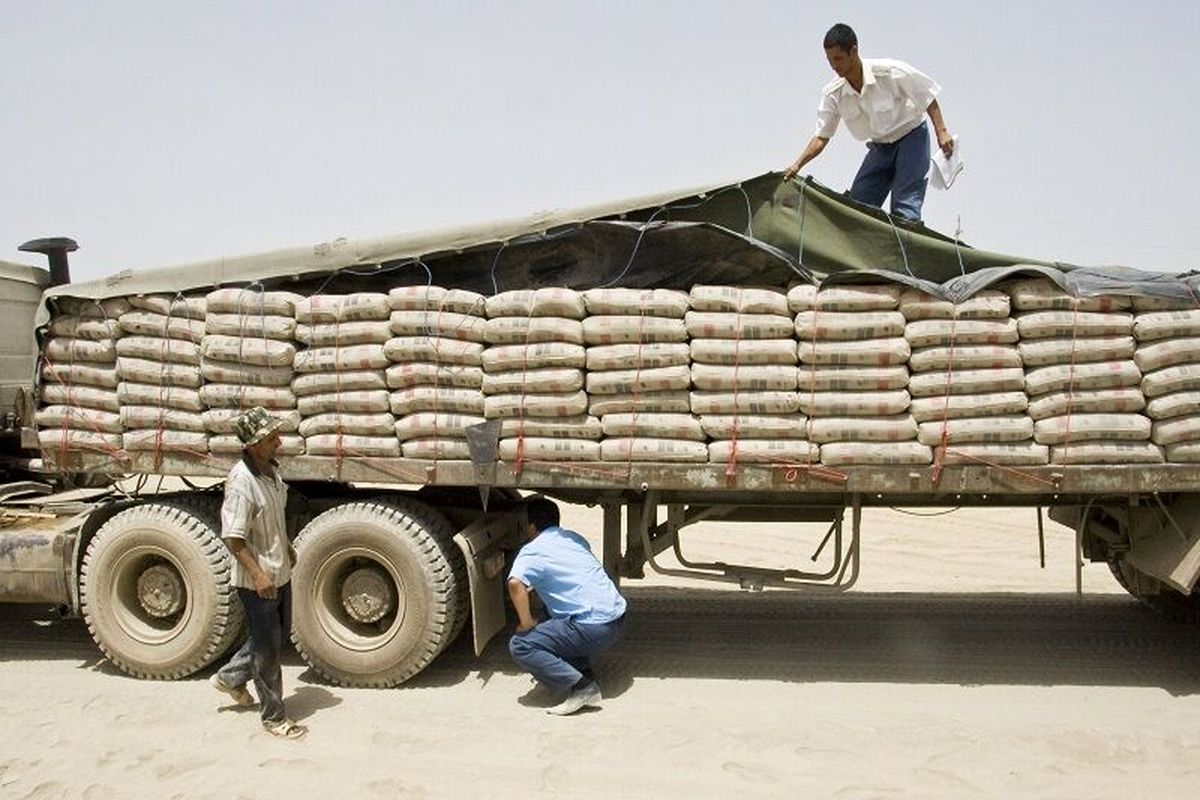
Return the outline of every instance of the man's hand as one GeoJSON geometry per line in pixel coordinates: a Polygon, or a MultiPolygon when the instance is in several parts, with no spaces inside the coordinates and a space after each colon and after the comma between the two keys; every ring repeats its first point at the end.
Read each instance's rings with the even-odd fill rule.
{"type": "Polygon", "coordinates": [[[519,635],[532,630],[537,624],[531,620],[527,622],[519,621],[518,622],[515,628],[515,633],[519,635]]]}
{"type": "Polygon", "coordinates": [[[952,155],[954,147],[954,138],[944,127],[936,132],[938,145],[947,158],[952,155]]]}
{"type": "Polygon", "coordinates": [[[254,584],[254,588],[259,597],[266,599],[273,599],[276,595],[276,588],[268,575],[260,569],[253,574],[252,579],[254,584]]]}
{"type": "Polygon", "coordinates": [[[783,180],[788,181],[795,177],[799,172],[803,165],[801,159],[797,158],[794,162],[785,169],[783,173],[783,180]]]}
{"type": "Polygon", "coordinates": [[[829,140],[821,137],[813,137],[807,145],[805,149],[799,157],[786,168],[783,174],[783,179],[786,181],[796,176],[799,172],[807,163],[815,158],[823,151],[829,140]]]}

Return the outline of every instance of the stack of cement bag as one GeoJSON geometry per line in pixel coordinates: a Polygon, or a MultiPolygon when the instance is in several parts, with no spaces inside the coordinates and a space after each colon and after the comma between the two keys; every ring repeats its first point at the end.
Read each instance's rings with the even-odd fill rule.
{"type": "Polygon", "coordinates": [[[799,398],[801,411],[807,415],[810,440],[820,446],[821,463],[832,466],[851,464],[930,464],[931,448],[916,441],[918,428],[910,412],[908,363],[911,347],[905,337],[905,319],[898,310],[900,287],[892,285],[872,286],[832,286],[816,291],[814,286],[802,285],[788,291],[789,308],[795,315],[795,332],[799,342],[799,398]]]}
{"type": "Polygon", "coordinates": [[[1064,292],[1048,280],[1036,279],[1015,282],[1010,290],[1020,334],[1020,351],[1025,370],[1025,386],[1037,443],[1051,446],[1050,461],[1055,464],[1114,464],[1162,462],[1162,450],[1150,442],[1151,421],[1141,413],[1145,403],[1140,387],[1142,374],[1134,360],[1133,320],[1129,297],[1113,296],[1077,298],[1064,292]]]}
{"type": "Polygon", "coordinates": [[[97,302],[61,297],[57,302],[60,313],[51,320],[42,348],[43,356],[40,375],[40,398],[43,405],[36,414],[40,446],[50,458],[74,449],[113,454],[122,448],[116,343],[122,333],[117,318],[131,308],[126,300],[119,299],[97,302]]]}
{"type": "Polygon", "coordinates": [[[996,290],[984,290],[957,305],[914,289],[906,289],[901,294],[900,311],[906,322],[905,337],[913,350],[909,359],[911,414],[918,426],[918,442],[938,449],[946,463],[986,462],[1013,465],[1047,464],[1049,449],[1033,441],[1034,427],[1026,412],[1028,404],[1021,355],[1017,343],[1019,336],[1017,322],[1010,317],[1010,297],[996,290]]]}
{"type": "Polygon", "coordinates": [[[1165,448],[1166,460],[1171,462],[1200,463],[1200,310],[1195,302],[1136,297],[1132,299],[1136,311],[1133,331],[1138,344],[1133,358],[1143,373],[1141,389],[1146,399],[1145,413],[1152,421],[1152,442],[1165,448]]]}
{"type": "Polygon", "coordinates": [[[490,355],[484,363],[485,418],[502,420],[499,456],[502,461],[539,460],[591,461],[599,458],[595,423],[587,418],[588,403],[582,367],[584,299],[577,291],[555,288],[502,292],[486,299],[486,338],[490,355]]]}
{"type": "Polygon", "coordinates": [[[690,334],[691,383],[690,405],[705,436],[712,440],[707,444],[708,460],[715,463],[812,462],[819,458],[819,447],[806,441],[806,418],[799,413],[800,399],[797,393],[797,351],[787,297],[777,290],[719,286],[694,286],[690,294],[687,327],[690,334]]]}
{"type": "Polygon", "coordinates": [[[404,458],[461,460],[469,458],[465,428],[483,422],[484,373],[481,367],[486,323],[482,296],[473,292],[429,286],[394,288],[389,294],[391,336],[384,349],[391,365],[386,370],[386,383],[391,390],[390,409],[394,416],[393,438],[400,441],[404,458]]]}

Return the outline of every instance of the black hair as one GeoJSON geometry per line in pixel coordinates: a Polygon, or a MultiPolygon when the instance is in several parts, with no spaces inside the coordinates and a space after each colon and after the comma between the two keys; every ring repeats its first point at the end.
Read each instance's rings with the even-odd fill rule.
{"type": "Polygon", "coordinates": [[[560,521],[559,509],[556,503],[543,497],[536,497],[529,500],[526,504],[526,510],[528,522],[533,525],[538,532],[550,527],[559,525],[560,521]]]}
{"type": "Polygon", "coordinates": [[[823,43],[823,47],[827,49],[834,47],[839,48],[848,53],[852,48],[857,47],[858,41],[855,32],[847,25],[843,23],[837,23],[831,27],[825,35],[823,43]]]}

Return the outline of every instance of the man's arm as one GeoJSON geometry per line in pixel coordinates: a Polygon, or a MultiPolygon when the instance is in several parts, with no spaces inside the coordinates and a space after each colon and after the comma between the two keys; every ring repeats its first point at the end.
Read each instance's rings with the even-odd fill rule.
{"type": "Polygon", "coordinates": [[[939,147],[948,158],[953,153],[954,145],[954,141],[947,128],[943,119],[939,104],[936,99],[932,100],[927,109],[927,113],[933,125],[939,147]]]}
{"type": "Polygon", "coordinates": [[[508,583],[509,594],[518,617],[518,624],[516,630],[519,633],[531,630],[536,624],[531,613],[528,587],[517,578],[509,578],[508,583]]]}
{"type": "Polygon", "coordinates": [[[275,598],[276,588],[270,578],[261,567],[243,538],[229,538],[224,541],[229,550],[243,567],[252,580],[256,594],[265,599],[275,598]]]}
{"type": "Polygon", "coordinates": [[[784,172],[783,176],[784,180],[789,180],[796,175],[808,163],[817,157],[823,151],[829,140],[828,138],[818,136],[814,136],[810,141],[802,153],[784,172]]]}

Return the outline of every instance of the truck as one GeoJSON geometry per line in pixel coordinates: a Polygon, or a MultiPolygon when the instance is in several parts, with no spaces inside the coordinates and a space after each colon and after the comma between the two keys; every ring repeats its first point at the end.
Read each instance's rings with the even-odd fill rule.
{"type": "MultiPolygon", "coordinates": [[[[248,292],[351,293],[398,287],[461,289],[486,296],[541,287],[686,291],[701,284],[734,287],[851,287],[895,283],[953,309],[992,286],[1016,279],[1048,280],[1074,303],[1104,297],[1140,298],[1175,309],[1195,303],[1195,274],[1165,275],[1120,268],[1092,269],[989,252],[861,205],[808,179],[787,181],[768,173],[752,179],[503,222],[361,241],[339,239],[309,247],[144,271],[122,271],[98,281],[72,283],[66,266],[71,239],[35,239],[22,249],[48,255],[51,269],[0,263],[4,305],[0,389],[3,417],[0,498],[0,602],[51,604],[68,616],[82,616],[102,653],[118,668],[140,678],[171,679],[194,674],[227,653],[244,633],[242,612],[229,580],[229,556],[220,539],[221,483],[237,454],[169,449],[117,449],[47,446],[35,421],[46,370],[46,331],[58,308],[128,297],[184,298],[228,286],[248,292]]],[[[873,506],[1035,507],[1041,537],[1044,513],[1075,530],[1077,593],[1085,561],[1106,563],[1122,586],[1148,608],[1180,621],[1194,622],[1200,609],[1200,463],[1162,458],[1079,464],[1067,458],[1014,465],[949,449],[943,417],[941,441],[913,463],[824,463],[816,458],[575,461],[499,452],[500,422],[490,419],[464,429],[468,457],[426,458],[302,453],[281,458],[280,472],[289,485],[288,524],[300,556],[294,575],[294,644],[316,673],[341,685],[383,687],[400,684],[425,668],[469,625],[477,655],[506,625],[505,571],[523,536],[522,498],[531,493],[603,509],[601,562],[616,581],[643,578],[647,569],[744,588],[842,592],[854,586],[862,558],[862,509],[873,506]],[[807,564],[781,569],[687,558],[681,542],[688,527],[703,520],[818,523],[814,557],[807,564]]],[[[1085,361],[1071,344],[1071,370],[1085,361]]]]}

